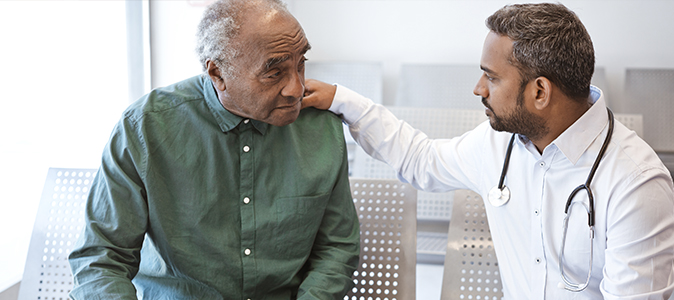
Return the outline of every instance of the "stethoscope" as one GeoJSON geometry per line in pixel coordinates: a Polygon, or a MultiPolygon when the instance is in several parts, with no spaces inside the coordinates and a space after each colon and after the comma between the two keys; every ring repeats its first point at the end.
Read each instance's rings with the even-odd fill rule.
{"type": "MultiPolygon", "coordinates": [[[[590,185],[599,165],[600,161],[604,155],[611,139],[614,127],[614,117],[612,111],[607,108],[609,119],[609,126],[607,135],[595,160],[585,183],[575,188],[571,193],[565,205],[565,217],[563,223],[563,236],[559,260],[559,266],[562,277],[564,281],[564,289],[574,292],[579,292],[584,290],[589,284],[591,276],[592,268],[594,229],[595,216],[594,207],[594,200],[590,185]],[[590,255],[588,276],[584,283],[574,283],[568,278],[564,272],[564,249],[568,226],[569,212],[570,206],[577,203],[583,204],[588,214],[588,223],[590,231],[590,255]],[[573,197],[582,190],[585,190],[588,196],[589,202],[589,206],[582,202],[573,202],[573,197]]],[[[513,134],[510,139],[498,185],[489,190],[488,199],[491,204],[496,207],[502,206],[510,200],[511,194],[509,189],[504,183],[516,134],[513,134]]]]}

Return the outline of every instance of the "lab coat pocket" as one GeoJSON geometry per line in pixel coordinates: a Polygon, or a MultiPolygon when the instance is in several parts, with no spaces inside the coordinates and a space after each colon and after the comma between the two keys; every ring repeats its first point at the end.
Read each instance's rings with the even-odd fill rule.
{"type": "Polygon", "coordinates": [[[280,253],[289,258],[298,258],[309,254],[322,221],[326,206],[330,198],[330,193],[322,195],[285,198],[275,200],[277,220],[274,229],[275,249],[280,253]]]}

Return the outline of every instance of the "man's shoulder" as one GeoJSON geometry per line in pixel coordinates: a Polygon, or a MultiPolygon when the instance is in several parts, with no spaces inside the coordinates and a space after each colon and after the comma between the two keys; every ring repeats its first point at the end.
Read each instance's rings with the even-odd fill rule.
{"type": "Polygon", "coordinates": [[[321,110],[310,107],[301,110],[300,114],[297,119],[293,124],[304,125],[308,125],[313,124],[316,122],[341,126],[342,122],[340,118],[332,112],[325,110],[321,110]]]}
{"type": "Polygon", "coordinates": [[[637,176],[644,176],[644,174],[650,174],[657,176],[665,175],[669,176],[669,172],[662,162],[654,149],[633,131],[632,131],[620,123],[616,122],[614,134],[612,138],[611,143],[615,145],[617,149],[617,165],[623,168],[615,168],[614,173],[618,173],[622,172],[630,178],[637,176]]]}
{"type": "Polygon", "coordinates": [[[331,112],[324,110],[320,110],[313,108],[306,108],[301,110],[300,114],[296,120],[296,121],[285,127],[305,137],[315,137],[315,139],[321,139],[324,137],[337,137],[341,140],[344,134],[342,122],[338,116],[331,112]]]}
{"type": "Polygon", "coordinates": [[[154,89],[130,105],[124,112],[124,116],[133,119],[138,119],[150,113],[157,112],[163,112],[180,106],[186,103],[203,100],[204,98],[204,81],[202,76],[198,75],[175,83],[167,86],[154,89]]]}

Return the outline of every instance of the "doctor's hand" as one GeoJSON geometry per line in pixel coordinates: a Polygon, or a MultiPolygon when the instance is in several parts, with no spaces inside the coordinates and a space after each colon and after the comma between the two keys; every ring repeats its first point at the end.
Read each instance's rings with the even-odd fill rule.
{"type": "Polygon", "coordinates": [[[316,80],[312,79],[305,79],[305,88],[304,97],[302,101],[302,108],[310,107],[314,107],[323,110],[327,110],[331,105],[336,92],[336,86],[316,80]]]}

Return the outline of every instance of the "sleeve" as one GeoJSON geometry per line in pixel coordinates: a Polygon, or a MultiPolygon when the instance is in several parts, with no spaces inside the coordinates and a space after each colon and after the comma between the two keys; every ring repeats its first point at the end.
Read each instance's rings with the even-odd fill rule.
{"type": "Polygon", "coordinates": [[[454,139],[431,139],[424,133],[414,128],[404,121],[399,119],[383,106],[375,103],[368,99],[342,86],[338,86],[332,105],[329,110],[342,117],[349,127],[352,136],[367,154],[378,160],[385,162],[396,170],[400,179],[411,184],[418,189],[430,192],[445,192],[457,189],[468,189],[477,190],[477,183],[472,180],[473,175],[479,174],[478,168],[480,160],[476,158],[481,151],[471,146],[479,144],[480,133],[469,134],[470,132],[454,139]]]}
{"type": "Polygon", "coordinates": [[[310,255],[306,264],[307,270],[305,277],[298,290],[298,300],[321,299],[329,299],[342,300],[344,296],[354,285],[352,276],[357,267],[360,250],[360,230],[358,217],[352,200],[348,177],[348,165],[346,149],[344,153],[339,176],[334,187],[327,206],[310,255]]]}
{"type": "Polygon", "coordinates": [[[616,193],[620,196],[611,200],[607,214],[607,238],[606,242],[604,276],[600,288],[605,299],[668,299],[674,289],[674,192],[670,178],[664,170],[650,169],[636,176],[632,181],[621,184],[622,190],[616,193]]]}
{"type": "Polygon", "coordinates": [[[103,153],[102,164],[94,180],[85,208],[85,224],[83,232],[69,257],[69,261],[73,272],[75,286],[70,295],[72,299],[136,299],[136,291],[131,281],[139,270],[140,251],[146,229],[147,209],[145,193],[138,166],[143,165],[142,141],[134,129],[135,124],[128,120],[123,119],[115,128],[103,153]]]}

